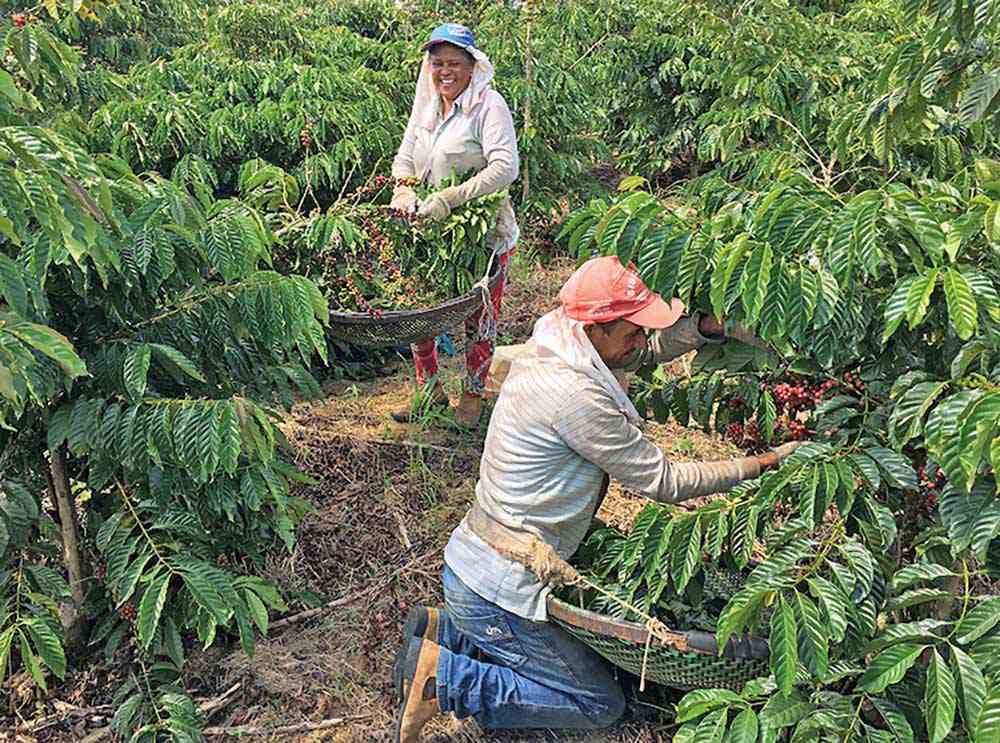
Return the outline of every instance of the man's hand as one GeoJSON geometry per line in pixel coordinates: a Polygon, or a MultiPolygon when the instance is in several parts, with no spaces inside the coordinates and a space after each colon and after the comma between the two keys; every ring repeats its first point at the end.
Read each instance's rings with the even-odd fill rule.
{"type": "Polygon", "coordinates": [[[809,442],[799,441],[794,441],[783,444],[772,450],[764,453],[758,456],[758,460],[760,467],[762,473],[779,467],[794,451],[809,442]]]}
{"type": "Polygon", "coordinates": [[[719,338],[725,336],[725,328],[722,322],[713,316],[709,315],[701,315],[698,321],[698,331],[704,336],[708,338],[719,338]]]}
{"type": "Polygon", "coordinates": [[[703,315],[699,318],[698,329],[703,336],[710,338],[718,338],[733,339],[754,347],[773,352],[772,348],[747,328],[739,324],[735,324],[728,332],[725,327],[725,319],[720,319],[710,315],[703,315]]]}

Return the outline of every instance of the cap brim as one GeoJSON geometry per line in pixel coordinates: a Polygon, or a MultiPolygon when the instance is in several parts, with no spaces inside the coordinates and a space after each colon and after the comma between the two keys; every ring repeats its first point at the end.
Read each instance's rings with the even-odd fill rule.
{"type": "Polygon", "coordinates": [[[450,44],[459,48],[467,51],[472,48],[471,45],[463,45],[463,44],[445,39],[432,39],[424,44],[421,48],[421,51],[426,51],[435,46],[442,44],[450,44]]]}
{"type": "Polygon", "coordinates": [[[675,298],[669,304],[657,295],[652,302],[638,312],[622,318],[642,327],[653,330],[658,330],[673,326],[683,315],[686,308],[680,300],[675,298]]]}

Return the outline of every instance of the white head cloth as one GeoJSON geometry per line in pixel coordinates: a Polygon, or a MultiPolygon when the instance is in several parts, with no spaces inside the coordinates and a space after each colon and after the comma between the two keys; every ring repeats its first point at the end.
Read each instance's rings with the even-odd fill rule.
{"type": "Polygon", "coordinates": [[[594,348],[584,329],[585,323],[569,317],[561,306],[538,319],[534,327],[531,339],[537,358],[541,360],[554,357],[595,381],[612,396],[621,412],[634,424],[639,424],[641,418],[619,382],[594,348]]]}
{"type": "MultiPolygon", "coordinates": [[[[430,51],[424,54],[418,78],[413,106],[411,113],[411,120],[432,131],[435,127],[440,106],[440,101],[431,76],[430,63],[430,51]]],[[[491,88],[494,75],[494,68],[486,54],[471,46],[467,51],[475,58],[475,65],[470,83],[457,100],[463,111],[467,113],[482,101],[487,91],[491,88]]]]}

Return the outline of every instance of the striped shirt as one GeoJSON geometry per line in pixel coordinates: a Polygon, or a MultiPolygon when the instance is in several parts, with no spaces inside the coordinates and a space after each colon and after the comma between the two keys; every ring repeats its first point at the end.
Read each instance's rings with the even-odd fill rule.
{"type": "MultiPolygon", "coordinates": [[[[576,551],[592,521],[605,472],[630,489],[662,502],[675,502],[721,490],[758,473],[755,459],[713,463],[671,463],[622,413],[611,394],[591,377],[550,356],[540,359],[530,341],[524,354],[513,362],[492,414],[482,456],[475,498],[490,517],[512,528],[532,532],[567,559],[576,551]]],[[[550,590],[522,565],[503,557],[472,532],[464,520],[454,531],[445,550],[445,562],[470,589],[489,601],[519,616],[538,621],[546,620],[546,599],[550,590]]],[[[652,360],[660,348],[655,346],[645,360],[652,360]]]]}

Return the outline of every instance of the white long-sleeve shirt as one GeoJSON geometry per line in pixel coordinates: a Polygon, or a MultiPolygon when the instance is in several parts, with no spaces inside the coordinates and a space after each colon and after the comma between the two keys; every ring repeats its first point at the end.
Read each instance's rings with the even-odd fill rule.
{"type": "MultiPolygon", "coordinates": [[[[631,489],[661,502],[674,502],[725,490],[742,480],[760,474],[756,458],[704,463],[673,463],[628,420],[611,394],[591,377],[549,355],[541,358],[531,341],[512,364],[492,414],[482,456],[476,492],[477,502],[490,517],[514,529],[529,531],[554,547],[564,559],[575,553],[592,520],[605,473],[631,489]]],[[[453,533],[445,551],[445,561],[465,584],[486,600],[520,616],[539,621],[546,619],[546,599],[550,590],[524,566],[502,556],[471,531],[464,519],[453,533]]],[[[651,349],[653,359],[676,351],[666,336],[651,349]]]]}
{"type": "MultiPolygon", "coordinates": [[[[415,177],[432,186],[439,186],[454,174],[466,177],[468,199],[503,190],[515,181],[519,172],[519,158],[514,124],[508,105],[501,94],[490,88],[478,104],[473,105],[470,89],[455,101],[450,114],[445,118],[440,113],[432,129],[412,117],[405,130],[402,142],[392,166],[392,175],[397,178],[415,177]]],[[[489,239],[496,253],[502,253],[512,249],[518,238],[518,228],[509,197],[500,207],[495,234],[489,239]]]]}

